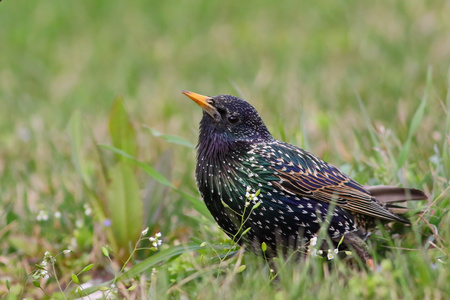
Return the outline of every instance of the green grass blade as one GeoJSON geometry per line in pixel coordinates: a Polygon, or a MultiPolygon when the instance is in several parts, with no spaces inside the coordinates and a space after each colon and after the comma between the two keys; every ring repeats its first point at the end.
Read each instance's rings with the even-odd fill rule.
{"type": "Polygon", "coordinates": [[[82,155],[84,143],[83,138],[85,135],[83,129],[82,121],[80,111],[76,110],[72,115],[69,121],[68,127],[68,131],[70,139],[72,161],[78,174],[82,180],[85,185],[90,188],[91,186],[91,181],[89,173],[89,169],[85,160],[82,155]]]}
{"type": "Polygon", "coordinates": [[[426,83],[426,87],[420,104],[419,107],[415,113],[411,122],[409,133],[409,137],[412,137],[416,131],[422,121],[424,115],[425,109],[432,85],[432,68],[431,65],[428,69],[426,83]]]}
{"type": "Polygon", "coordinates": [[[371,123],[371,119],[369,114],[359,94],[356,94],[357,99],[360,107],[360,109],[365,121],[367,129],[368,129],[371,141],[373,145],[377,145],[379,143],[379,139],[377,136],[377,134],[372,124],[371,123]]]}
{"type": "Polygon", "coordinates": [[[445,175],[448,177],[450,173],[450,70],[449,68],[448,75],[447,91],[446,100],[446,126],[444,129],[443,136],[444,134],[443,150],[442,157],[445,175]]]}
{"type": "Polygon", "coordinates": [[[99,147],[109,150],[117,154],[125,157],[140,167],[149,175],[154,179],[166,186],[172,189],[190,201],[194,209],[207,218],[211,220],[212,219],[211,215],[208,210],[204,203],[197,198],[186,193],[177,188],[168,180],[161,174],[149,165],[142,162],[136,159],[136,158],[121,150],[109,145],[100,144],[99,147]]]}
{"type": "Polygon", "coordinates": [[[118,277],[118,280],[130,279],[144,272],[150,268],[157,266],[160,263],[166,261],[182,254],[189,251],[197,250],[202,248],[200,244],[194,243],[188,243],[190,244],[174,246],[168,249],[163,250],[153,255],[141,262],[135,265],[129,270],[118,277]]]}
{"type": "Polygon", "coordinates": [[[154,179],[166,186],[171,188],[175,188],[172,183],[168,180],[161,174],[152,167],[151,166],[140,161],[133,156],[124,151],[112,146],[103,144],[99,144],[99,147],[109,150],[115,153],[128,159],[139,166],[149,175],[154,179]]]}
{"type": "Polygon", "coordinates": [[[203,202],[197,198],[186,193],[178,189],[175,189],[175,191],[191,202],[193,208],[203,216],[212,221],[214,221],[209,211],[204,203],[205,202],[203,202]]]}
{"type": "Polygon", "coordinates": [[[180,145],[193,149],[195,148],[195,145],[183,138],[179,136],[166,134],[163,134],[156,130],[144,124],[144,128],[148,129],[151,133],[153,136],[161,138],[165,140],[170,143],[180,145]]]}
{"type": "Polygon", "coordinates": [[[427,102],[428,96],[430,94],[432,83],[432,67],[430,66],[427,73],[427,81],[425,90],[421,102],[412,119],[409,130],[407,139],[400,152],[397,159],[397,167],[400,168],[404,165],[409,155],[412,140],[415,133],[423,119],[424,114],[427,102]]]}
{"type": "Polygon", "coordinates": [[[75,293],[79,296],[85,296],[90,294],[96,291],[101,287],[108,287],[114,282],[121,280],[126,280],[138,276],[151,268],[155,267],[164,262],[174,258],[186,252],[193,251],[197,250],[202,248],[200,244],[196,243],[187,243],[189,244],[175,246],[162,250],[139,263],[135,265],[129,270],[118,277],[114,280],[109,281],[99,285],[93,286],[77,293],[75,293]]]}

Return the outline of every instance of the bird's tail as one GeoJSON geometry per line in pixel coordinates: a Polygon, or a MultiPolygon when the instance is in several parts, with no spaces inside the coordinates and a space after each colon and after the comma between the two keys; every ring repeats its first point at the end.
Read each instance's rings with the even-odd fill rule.
{"type": "Polygon", "coordinates": [[[377,185],[379,186],[365,186],[366,190],[367,190],[378,200],[384,204],[394,213],[400,215],[407,213],[409,210],[406,206],[406,202],[408,201],[427,200],[428,198],[426,194],[422,191],[417,189],[411,188],[406,188],[391,186],[377,185]]]}

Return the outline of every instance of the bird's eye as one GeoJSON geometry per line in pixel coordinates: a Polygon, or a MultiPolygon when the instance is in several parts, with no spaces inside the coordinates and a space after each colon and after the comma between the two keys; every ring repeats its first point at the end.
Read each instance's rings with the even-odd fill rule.
{"type": "Polygon", "coordinates": [[[228,116],[228,120],[230,123],[234,123],[233,124],[238,122],[239,120],[239,118],[235,116],[230,116],[229,118],[228,116]]]}

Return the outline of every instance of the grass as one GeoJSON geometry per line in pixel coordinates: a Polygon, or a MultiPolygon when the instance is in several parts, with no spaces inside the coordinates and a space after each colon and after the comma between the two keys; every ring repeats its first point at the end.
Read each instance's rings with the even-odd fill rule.
{"type": "Polygon", "coordinates": [[[444,1],[374,2],[369,5],[356,1],[321,1],[310,3],[256,1],[215,3],[208,1],[140,1],[131,3],[115,1],[75,2],[50,1],[29,3],[5,0],[0,3],[1,42],[0,69],[0,298],[73,298],[75,289],[88,281],[97,285],[89,290],[130,298],[279,299],[373,298],[378,299],[441,299],[449,297],[450,182],[450,71],[449,4],[444,1]],[[216,226],[200,201],[193,176],[198,123],[201,116],[199,108],[179,93],[185,89],[208,95],[225,93],[243,96],[256,107],[275,137],[306,148],[346,171],[361,183],[402,185],[424,189],[430,196],[429,202],[413,204],[424,213],[412,217],[412,226],[406,230],[396,226],[375,232],[369,242],[379,268],[374,272],[349,268],[343,260],[323,261],[316,258],[294,263],[278,260],[274,273],[263,259],[237,249],[216,226]],[[51,275],[48,279],[30,277],[42,262],[48,250],[51,275]],[[156,247],[147,238],[161,231],[163,244],[156,247]],[[149,231],[145,239],[139,233],[148,226],[149,231]],[[59,254],[68,248],[70,255],[59,254]],[[277,281],[270,280],[277,271],[277,281]],[[235,256],[223,258],[229,252],[235,256]]]}

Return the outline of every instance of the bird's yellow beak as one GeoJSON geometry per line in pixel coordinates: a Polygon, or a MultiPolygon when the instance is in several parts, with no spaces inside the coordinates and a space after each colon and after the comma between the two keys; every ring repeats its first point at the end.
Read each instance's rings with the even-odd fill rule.
{"type": "Polygon", "coordinates": [[[219,116],[220,118],[220,115],[215,107],[211,105],[208,101],[211,97],[206,96],[192,92],[188,91],[182,91],[183,95],[184,94],[191,99],[196,103],[206,112],[214,119],[215,119],[219,116]]]}

